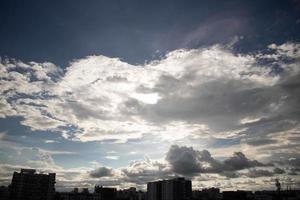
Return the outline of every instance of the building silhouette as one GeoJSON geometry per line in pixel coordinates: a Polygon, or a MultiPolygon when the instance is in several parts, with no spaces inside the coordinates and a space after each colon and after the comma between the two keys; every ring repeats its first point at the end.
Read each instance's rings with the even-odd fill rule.
{"type": "Polygon", "coordinates": [[[70,192],[55,192],[55,173],[44,174],[42,173],[36,173],[36,170],[32,169],[21,169],[21,172],[13,172],[12,183],[8,186],[0,186],[0,200],[300,200],[300,190],[294,189],[290,186],[285,190],[278,186],[279,180],[276,180],[275,185],[278,190],[260,191],[249,191],[245,190],[229,191],[220,192],[220,188],[208,188],[200,190],[194,190],[192,193],[192,182],[183,178],[176,178],[168,180],[161,180],[147,183],[147,193],[142,191],[138,191],[133,187],[126,189],[118,189],[109,187],[95,186],[94,192],[89,192],[89,188],[74,188],[74,190],[70,192]]]}
{"type": "Polygon", "coordinates": [[[102,200],[115,200],[116,198],[117,192],[116,188],[111,188],[100,186],[95,186],[94,192],[95,194],[99,194],[101,199],[102,200]]]}
{"type": "Polygon", "coordinates": [[[146,193],[142,191],[136,191],[138,190],[134,187],[131,187],[127,189],[121,189],[117,191],[117,200],[146,200],[146,193]]]}
{"type": "Polygon", "coordinates": [[[219,200],[221,199],[221,195],[220,190],[221,189],[217,188],[211,187],[213,188],[205,188],[200,191],[201,190],[194,190],[193,193],[193,199],[197,200],[201,199],[202,200],[219,200]]]}
{"type": "Polygon", "coordinates": [[[149,182],[147,185],[147,200],[188,200],[192,199],[192,185],[190,180],[186,180],[185,178],[174,178],[174,179],[158,181],[154,182],[149,182]]]}
{"type": "Polygon", "coordinates": [[[151,182],[147,183],[147,200],[162,200],[162,181],[154,181],[156,182],[151,182]]]}
{"type": "Polygon", "coordinates": [[[82,188],[80,192],[79,189],[80,188],[75,188],[70,192],[57,192],[56,195],[55,200],[104,200],[102,199],[101,199],[100,194],[92,193],[89,192],[88,188],[82,188]]]}
{"type": "Polygon", "coordinates": [[[243,191],[237,190],[239,191],[224,191],[223,194],[223,200],[236,200],[234,199],[242,200],[246,200],[251,198],[249,196],[253,193],[248,191],[243,191]]]}
{"type": "Polygon", "coordinates": [[[0,199],[3,200],[8,200],[9,198],[9,187],[5,186],[0,186],[0,199]]]}
{"type": "Polygon", "coordinates": [[[14,172],[12,180],[10,187],[10,200],[53,200],[55,195],[55,173],[43,174],[38,174],[35,169],[21,169],[21,172],[14,172]]]}

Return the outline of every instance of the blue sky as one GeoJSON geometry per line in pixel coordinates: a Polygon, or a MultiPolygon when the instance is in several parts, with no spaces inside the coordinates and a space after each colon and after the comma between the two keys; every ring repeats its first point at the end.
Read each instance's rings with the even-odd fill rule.
{"type": "Polygon", "coordinates": [[[0,8],[0,144],[0,184],[9,185],[12,172],[23,167],[36,168],[40,171],[57,171],[57,190],[69,190],[75,186],[92,188],[95,183],[122,188],[133,186],[144,189],[145,182],[180,175],[193,179],[193,188],[216,187],[223,189],[270,189],[274,187],[274,179],[279,177],[283,184],[299,187],[300,181],[298,165],[300,161],[299,144],[299,111],[300,7],[299,1],[147,1],[62,1],[0,1],[0,8]]]}

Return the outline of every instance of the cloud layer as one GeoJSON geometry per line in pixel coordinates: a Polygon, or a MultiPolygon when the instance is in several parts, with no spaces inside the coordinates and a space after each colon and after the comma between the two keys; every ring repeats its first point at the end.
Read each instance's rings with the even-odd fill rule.
{"type": "MultiPolygon", "coordinates": [[[[181,136],[192,135],[201,136],[201,131],[208,130],[212,133],[230,131],[245,128],[244,134],[248,135],[254,132],[260,137],[259,131],[264,134],[293,128],[297,126],[299,114],[298,106],[299,98],[299,44],[288,43],[278,46],[274,44],[269,46],[268,54],[259,53],[252,55],[235,54],[229,49],[216,45],[209,48],[190,50],[179,50],[169,53],[165,58],[140,66],[130,65],[118,59],[101,56],[92,56],[72,62],[64,73],[58,67],[50,63],[30,63],[26,64],[20,61],[3,59],[1,63],[1,117],[20,116],[24,118],[21,123],[35,130],[66,131],[64,136],[83,141],[90,141],[110,139],[122,139],[139,138],[148,133],[158,133],[167,137],[175,123],[181,124],[183,130],[181,136]],[[276,127],[277,123],[281,123],[280,127],[276,127]],[[265,124],[265,128],[260,127],[265,124]]],[[[249,140],[250,145],[256,142],[249,140]]]]}
{"type": "Polygon", "coordinates": [[[192,148],[184,147],[180,147],[176,145],[172,145],[167,154],[166,159],[171,165],[174,172],[179,174],[188,175],[196,173],[215,173],[230,172],[245,169],[251,168],[255,167],[268,166],[255,160],[250,160],[241,152],[235,152],[233,156],[228,158],[221,162],[217,160],[212,157],[209,151],[205,150],[201,151],[197,151],[192,148]]]}
{"type": "Polygon", "coordinates": [[[272,188],[274,179],[279,177],[283,184],[289,184],[298,187],[300,183],[299,175],[295,174],[288,174],[293,170],[286,168],[287,171],[272,164],[268,164],[249,159],[241,152],[237,152],[232,156],[222,160],[214,158],[208,150],[197,150],[192,147],[172,145],[163,159],[156,160],[146,157],[142,160],[132,161],[129,165],[115,169],[101,165],[97,163],[94,168],[75,168],[65,169],[55,164],[51,156],[54,154],[63,154],[68,152],[46,152],[41,149],[22,149],[22,154],[27,153],[33,155],[32,160],[28,160],[25,165],[18,165],[0,164],[0,168],[1,184],[9,184],[12,172],[17,171],[21,168],[32,167],[36,168],[40,171],[51,172],[57,173],[57,188],[60,190],[70,190],[74,187],[87,187],[92,188],[96,184],[124,188],[134,186],[144,190],[147,182],[162,179],[172,178],[178,176],[185,176],[193,180],[193,188],[212,187],[219,187],[222,189],[251,189],[272,188]]]}
{"type": "MultiPolygon", "coordinates": [[[[134,162],[126,168],[115,171],[111,168],[103,166],[83,175],[92,179],[99,178],[110,180],[115,184],[122,178],[126,183],[143,183],[155,178],[167,177],[177,174],[192,176],[196,174],[213,174],[224,177],[260,177],[288,173],[297,175],[297,164],[300,159],[299,139],[300,93],[300,44],[290,42],[279,45],[271,44],[264,51],[245,54],[236,53],[231,46],[216,45],[198,49],[182,49],[171,52],[161,59],[140,65],[131,65],[119,59],[102,56],[92,56],[72,61],[65,71],[51,63],[24,62],[12,59],[2,59],[0,66],[0,118],[21,117],[21,124],[35,131],[57,132],[67,140],[82,142],[106,141],[124,143],[131,141],[160,141],[156,145],[167,143],[184,143],[195,146],[204,145],[208,150],[198,151],[191,147],[181,146],[173,146],[169,149],[163,162],[148,160],[134,162]],[[266,163],[272,163],[284,168],[268,169],[266,163]],[[247,151],[247,157],[241,152],[247,151]],[[212,157],[211,152],[218,158],[212,157]]],[[[27,164],[31,166],[39,166],[45,160],[54,166],[50,156],[39,154],[40,158],[27,164]]],[[[119,159],[118,155],[107,157],[107,159],[119,159]]]]}

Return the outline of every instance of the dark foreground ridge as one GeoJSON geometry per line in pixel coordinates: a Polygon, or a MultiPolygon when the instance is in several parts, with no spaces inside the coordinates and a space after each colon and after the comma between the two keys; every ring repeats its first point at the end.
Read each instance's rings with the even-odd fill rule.
{"type": "Polygon", "coordinates": [[[220,188],[211,188],[192,191],[192,181],[181,177],[168,180],[161,180],[147,183],[147,192],[141,191],[137,191],[136,188],[132,187],[128,189],[118,190],[115,188],[99,186],[94,186],[94,192],[90,192],[88,188],[82,188],[80,191],[78,188],[74,188],[71,192],[55,192],[55,173],[44,174],[42,173],[36,173],[36,169],[21,169],[21,172],[14,172],[11,183],[8,187],[4,186],[0,186],[0,200],[300,200],[300,190],[293,190],[289,189],[285,190],[281,190],[280,182],[277,179],[275,185],[278,190],[270,191],[256,191],[256,192],[240,190],[236,191],[226,191],[220,192],[220,188]]]}

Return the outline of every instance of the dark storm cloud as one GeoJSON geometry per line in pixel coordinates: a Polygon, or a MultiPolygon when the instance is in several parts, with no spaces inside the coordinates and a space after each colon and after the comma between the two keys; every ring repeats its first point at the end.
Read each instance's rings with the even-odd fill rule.
{"type": "MultiPolygon", "coordinates": [[[[168,179],[179,175],[183,175],[192,178],[196,178],[202,175],[208,175],[206,174],[221,176],[232,179],[244,177],[245,176],[250,178],[267,177],[271,177],[275,175],[282,175],[286,173],[284,169],[268,164],[264,164],[258,161],[248,159],[243,153],[239,152],[234,153],[234,155],[224,160],[219,160],[212,157],[210,153],[206,150],[199,151],[191,147],[172,145],[166,155],[165,160],[152,160],[146,157],[144,160],[133,161],[130,165],[117,169],[116,168],[114,173],[110,168],[102,167],[97,168],[89,174],[93,178],[109,177],[121,183],[126,182],[142,185],[150,181],[161,179],[168,179]]],[[[289,170],[294,172],[297,170],[289,170]]]]}
{"type": "Polygon", "coordinates": [[[256,169],[252,169],[247,173],[243,175],[247,175],[245,176],[252,178],[265,177],[269,177],[274,176],[274,173],[268,170],[256,169]]]}
{"type": "Polygon", "coordinates": [[[251,178],[266,177],[271,177],[276,175],[285,174],[285,170],[284,170],[280,168],[277,167],[273,169],[273,171],[268,170],[264,169],[249,169],[247,173],[240,173],[240,176],[244,175],[251,178]]]}
{"type": "Polygon", "coordinates": [[[285,170],[277,167],[275,168],[274,168],[273,172],[276,174],[284,174],[285,172],[285,170]]]}
{"type": "Polygon", "coordinates": [[[265,166],[265,164],[261,163],[256,160],[250,160],[241,152],[235,152],[233,156],[225,160],[224,159],[224,163],[225,169],[231,171],[245,169],[260,166],[265,166]]]}
{"type": "Polygon", "coordinates": [[[217,160],[211,156],[211,154],[206,150],[198,151],[191,147],[172,145],[166,155],[165,161],[150,160],[149,158],[145,158],[144,160],[134,161],[129,165],[118,169],[114,172],[110,168],[102,167],[97,168],[88,174],[93,178],[110,177],[116,181],[133,183],[141,185],[154,180],[171,178],[177,176],[178,174],[190,177],[196,177],[200,174],[217,174],[231,178],[239,178],[242,174],[237,171],[243,169],[250,169],[259,166],[266,166],[258,161],[247,159],[244,155],[239,152],[224,161],[217,160]]]}
{"type": "Polygon", "coordinates": [[[274,163],[277,163],[284,166],[284,165],[292,167],[298,167],[300,164],[299,146],[296,142],[296,144],[290,145],[284,145],[280,146],[280,150],[282,151],[276,151],[277,149],[276,147],[272,148],[271,147],[263,149],[263,151],[272,151],[272,154],[267,159],[274,163]],[[290,151],[287,151],[288,150],[290,151]]]}
{"type": "Polygon", "coordinates": [[[236,152],[233,156],[228,158],[223,161],[219,161],[212,157],[210,153],[206,150],[201,151],[195,150],[191,147],[173,145],[169,150],[166,155],[166,159],[172,167],[172,170],[176,173],[182,174],[189,175],[197,173],[220,173],[227,174],[231,176],[236,176],[229,172],[239,171],[238,170],[253,168],[253,167],[268,166],[256,160],[250,160],[241,152],[236,152]]]}
{"type": "Polygon", "coordinates": [[[242,141],[252,146],[260,146],[268,144],[272,144],[277,142],[276,140],[267,138],[250,138],[242,141]]]}
{"type": "Polygon", "coordinates": [[[300,173],[300,168],[294,167],[289,169],[291,170],[287,173],[290,175],[299,175],[300,173]]]}
{"type": "Polygon", "coordinates": [[[187,147],[183,146],[181,147],[176,145],[172,145],[167,153],[166,158],[166,160],[171,164],[172,168],[175,173],[184,174],[191,174],[212,171],[219,171],[220,166],[221,168],[221,163],[220,163],[213,158],[212,158],[210,154],[207,150],[199,151],[195,150],[191,147],[187,147]],[[208,164],[208,167],[203,165],[208,164]]]}
{"type": "Polygon", "coordinates": [[[300,166],[300,157],[296,158],[291,158],[289,159],[287,164],[291,166],[297,167],[300,166]]]}
{"type": "MultiPolygon", "coordinates": [[[[145,116],[151,120],[163,122],[164,121],[183,120],[192,123],[203,122],[209,124],[216,129],[223,130],[237,126],[240,118],[247,115],[255,114],[265,109],[269,104],[269,99],[260,95],[265,92],[258,89],[252,89],[243,90],[243,88],[251,87],[251,84],[240,80],[226,80],[226,77],[200,84],[191,86],[187,84],[186,78],[178,79],[167,77],[161,77],[160,81],[157,85],[156,91],[159,91],[161,96],[163,97],[157,104],[148,106],[149,107],[145,111],[145,116]],[[181,97],[180,91],[190,95],[189,97],[181,97]],[[154,114],[148,115],[150,110],[154,114]]],[[[189,81],[197,80],[198,77],[190,77],[189,81]]]]}
{"type": "MultiPolygon", "coordinates": [[[[258,136],[258,137],[269,134],[289,130],[299,125],[300,113],[299,107],[300,99],[300,76],[299,71],[295,71],[296,75],[288,76],[283,76],[283,80],[277,84],[271,87],[263,89],[264,97],[268,102],[268,104],[280,105],[279,109],[270,112],[269,114],[271,114],[269,118],[263,118],[256,122],[245,124],[244,126],[248,128],[244,133],[245,133],[251,137],[254,135],[258,136]]],[[[273,141],[267,141],[271,138],[262,138],[260,143],[269,142],[273,141]]],[[[259,141],[253,142],[257,144],[260,142],[259,141]]],[[[297,65],[299,64],[296,60],[295,64],[297,65]]]]}
{"type": "Polygon", "coordinates": [[[105,167],[100,167],[90,172],[90,176],[94,178],[98,178],[102,177],[111,176],[113,175],[113,170],[111,168],[105,167]]]}
{"type": "MultiPolygon", "coordinates": [[[[226,176],[226,180],[247,177],[251,178],[270,177],[277,175],[284,175],[286,171],[278,167],[267,166],[257,161],[247,159],[246,156],[239,152],[228,158],[223,161],[213,158],[207,150],[199,151],[191,147],[172,145],[166,155],[166,160],[152,160],[146,157],[142,160],[134,161],[130,163],[130,165],[114,169],[108,167],[102,166],[88,172],[89,177],[86,177],[87,173],[85,170],[79,169],[66,170],[61,168],[56,170],[60,173],[58,173],[58,188],[68,187],[71,188],[77,186],[84,187],[89,187],[98,184],[106,186],[121,186],[124,184],[126,188],[128,183],[133,183],[142,188],[147,182],[162,179],[167,179],[175,177],[179,175],[184,175],[195,180],[210,181],[214,177],[226,176]],[[74,177],[81,177],[85,180],[78,180],[77,178],[73,180],[74,177]],[[203,179],[202,175],[207,176],[208,177],[203,179]],[[194,167],[189,167],[190,164],[194,167]]],[[[7,176],[12,173],[12,170],[17,170],[23,166],[0,165],[0,174],[2,177],[7,176]],[[4,171],[9,169],[9,174],[4,171]]],[[[297,168],[293,169],[289,169],[289,175],[297,175],[297,168]]],[[[1,182],[4,183],[5,179],[1,182]]]]}
{"type": "MultiPolygon", "coordinates": [[[[182,79],[175,79],[171,77],[162,76],[156,87],[162,98],[157,104],[149,106],[145,111],[145,117],[159,121],[185,120],[191,123],[200,122],[204,122],[211,125],[213,128],[222,130],[235,129],[239,126],[239,121],[242,117],[259,115],[265,113],[271,114],[270,118],[261,119],[260,121],[243,125],[248,128],[247,132],[250,134],[266,134],[274,132],[283,131],[295,127],[298,123],[293,121],[298,121],[300,117],[299,107],[300,99],[300,90],[298,79],[291,78],[284,82],[277,85],[258,88],[243,80],[229,80],[225,77],[199,85],[187,85],[187,79],[184,75],[182,79]],[[178,96],[176,91],[183,91],[188,94],[193,94],[188,97],[183,97],[178,92],[178,96]],[[269,105],[276,105],[281,104],[280,110],[274,112],[273,108],[269,105]],[[285,86],[286,82],[289,82],[289,87],[285,86]],[[149,116],[149,110],[154,113],[149,116]],[[291,89],[292,85],[295,88],[291,89]]],[[[188,81],[192,81],[198,77],[188,76],[188,81]]]]}

